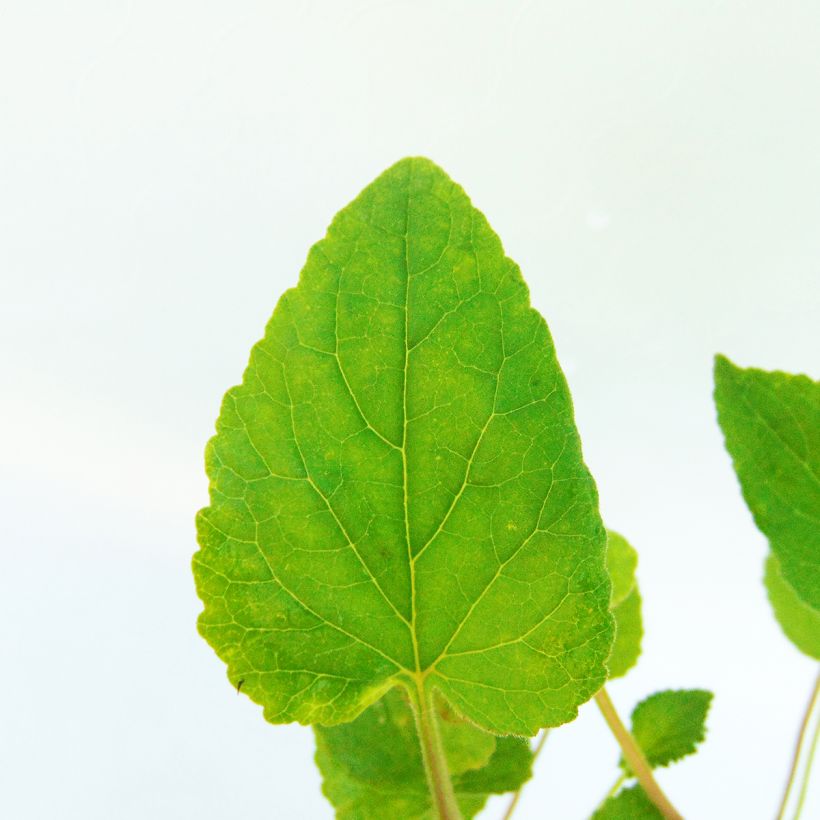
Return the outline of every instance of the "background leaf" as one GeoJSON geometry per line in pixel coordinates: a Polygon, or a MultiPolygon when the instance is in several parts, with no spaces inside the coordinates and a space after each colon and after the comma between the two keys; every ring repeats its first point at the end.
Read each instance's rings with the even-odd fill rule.
{"type": "Polygon", "coordinates": [[[780,571],[778,558],[771,552],[766,559],[764,581],[775,616],[783,631],[798,649],[813,658],[820,660],[820,613],[807,605],[799,598],[792,587],[784,580],[780,571]]]}
{"type": "MultiPolygon", "coordinates": [[[[402,691],[395,688],[351,723],[330,727],[316,727],[317,747],[316,760],[324,779],[323,791],[337,809],[338,818],[434,818],[409,701],[402,691]]],[[[457,800],[465,817],[471,817],[481,809],[490,794],[516,790],[530,777],[532,756],[528,742],[524,739],[490,735],[452,712],[443,703],[440,724],[457,800]]]]}
{"type": "Polygon", "coordinates": [[[820,609],[820,385],[806,376],[739,368],[721,355],[715,358],[715,399],[720,425],[747,503],[759,528],[769,539],[772,552],[777,556],[783,577],[805,603],[816,610],[820,609]]]}
{"type": "Polygon", "coordinates": [[[336,216],[325,239],[312,248],[297,287],[282,296],[239,386],[228,391],[206,457],[212,504],[198,516],[199,551],[193,559],[198,592],[205,604],[198,628],[229,667],[229,679],[264,707],[268,721],[330,724],[349,721],[394,685],[440,690],[466,717],[497,733],[534,734],[541,727],[566,723],[603,683],[613,632],[604,559],[605,541],[594,484],[583,462],[571,402],[544,319],[529,305],[528,289],[491,228],[459,187],[427,159],[406,159],[391,167],[336,216]]]}
{"type": "Polygon", "coordinates": [[[635,585],[635,573],[638,561],[638,556],[636,551],[623,536],[611,530],[607,530],[607,543],[606,564],[612,585],[610,606],[615,607],[627,598],[635,585]]]}
{"type": "Polygon", "coordinates": [[[641,599],[637,583],[626,599],[612,610],[616,626],[616,634],[608,661],[609,679],[615,679],[624,675],[635,666],[640,656],[643,633],[641,599]]]}
{"type": "MultiPolygon", "coordinates": [[[[638,704],[633,711],[631,731],[652,768],[662,767],[696,751],[698,744],[705,739],[705,722],[713,696],[709,691],[697,689],[687,690],[666,690],[653,694],[638,704]]],[[[628,767],[623,758],[619,763],[628,772],[628,767]]]]}
{"type": "Polygon", "coordinates": [[[607,531],[607,567],[612,584],[611,611],[615,621],[616,634],[607,663],[610,680],[624,675],[636,664],[641,652],[641,644],[643,633],[641,599],[635,574],[638,561],[637,553],[624,537],[612,531],[607,531]]]}
{"type": "Polygon", "coordinates": [[[617,795],[607,798],[592,816],[592,820],[663,820],[663,815],[652,802],[640,785],[635,785],[628,788],[622,789],[617,795]]]}

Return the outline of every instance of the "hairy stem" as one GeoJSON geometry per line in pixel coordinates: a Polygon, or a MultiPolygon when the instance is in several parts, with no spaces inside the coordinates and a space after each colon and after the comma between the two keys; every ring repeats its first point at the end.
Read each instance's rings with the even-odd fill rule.
{"type": "Polygon", "coordinates": [[[434,806],[439,820],[463,820],[456,801],[449,770],[440,735],[432,694],[422,681],[416,681],[416,690],[411,697],[427,780],[434,806]]]}
{"type": "Polygon", "coordinates": [[[617,713],[614,706],[603,686],[595,696],[595,700],[603,716],[621,748],[625,760],[648,796],[667,820],[683,820],[682,816],[674,807],[664,793],[653,776],[652,771],[642,751],[634,738],[624,725],[617,713]]]}
{"type": "MultiPolygon", "coordinates": [[[[777,817],[781,820],[785,817],[789,797],[798,773],[802,752],[807,736],[813,713],[820,697],[820,673],[818,675],[803,718],[794,751],[790,770],[777,817]]],[[[806,765],[798,805],[796,811],[795,818],[799,817],[806,791],[815,748],[820,724],[819,720],[806,765]]]]}
{"type": "MultiPolygon", "coordinates": [[[[503,817],[502,820],[510,820],[519,801],[523,790],[524,784],[522,784],[513,796],[503,817]]],[[[537,758],[543,748],[549,732],[546,728],[542,731],[538,741],[534,749],[530,765],[534,765],[537,758]]]]}

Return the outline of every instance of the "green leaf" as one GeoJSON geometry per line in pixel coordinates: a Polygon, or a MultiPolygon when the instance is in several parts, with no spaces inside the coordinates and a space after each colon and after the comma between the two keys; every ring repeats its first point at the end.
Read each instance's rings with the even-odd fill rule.
{"type": "MultiPolygon", "coordinates": [[[[316,760],[324,779],[323,791],[335,807],[339,818],[431,818],[435,816],[428,791],[410,704],[401,690],[394,689],[350,723],[331,727],[316,727],[317,747],[316,760]]],[[[440,725],[457,800],[465,817],[472,817],[482,808],[490,794],[516,790],[530,777],[532,757],[528,742],[520,738],[496,737],[483,731],[440,704],[440,725]]]]}
{"type": "Polygon", "coordinates": [[[541,727],[566,723],[604,682],[613,629],[608,607],[610,592],[596,489],[583,461],[568,390],[545,321],[530,305],[526,284],[484,218],[442,170],[425,159],[406,159],[391,167],[336,216],[325,238],[312,248],[297,287],[282,296],[239,386],[228,391],[206,457],[211,504],[197,516],[200,550],[193,559],[198,592],[205,604],[198,629],[228,665],[229,679],[262,706],[269,721],[332,724],[349,721],[396,684],[426,695],[436,689],[473,722],[499,734],[533,735],[541,727]]]}
{"type": "MultiPolygon", "coordinates": [[[[636,706],[632,713],[632,733],[651,767],[662,767],[695,752],[698,744],[705,739],[705,722],[713,696],[710,691],[694,689],[690,690],[665,690],[651,695],[636,706]]],[[[619,764],[628,772],[627,763],[622,759],[619,764]]]]}
{"type": "Polygon", "coordinates": [[[624,537],[612,531],[607,531],[607,568],[612,583],[611,610],[615,621],[616,633],[608,661],[609,679],[613,679],[624,675],[636,664],[641,652],[641,644],[643,633],[641,609],[641,599],[635,575],[638,561],[637,553],[624,537]]]}
{"type": "Polygon", "coordinates": [[[610,606],[615,607],[626,599],[632,591],[635,584],[635,575],[638,559],[637,552],[627,541],[624,537],[611,530],[607,530],[607,546],[606,563],[612,586],[610,606]]]}
{"type": "Polygon", "coordinates": [[[777,557],[771,553],[766,559],[764,581],[775,616],[785,634],[794,644],[800,650],[811,657],[820,660],[820,613],[803,603],[792,588],[782,577],[777,557]]]}
{"type": "Polygon", "coordinates": [[[592,816],[592,820],[663,820],[663,815],[650,800],[640,785],[636,785],[622,790],[618,794],[605,800],[592,816]]]}
{"type": "Polygon", "coordinates": [[[621,677],[634,667],[640,656],[643,631],[640,594],[637,584],[625,600],[612,610],[616,627],[616,635],[608,661],[609,680],[621,677]]]}
{"type": "Polygon", "coordinates": [[[820,610],[820,385],[806,376],[739,368],[724,357],[717,356],[715,362],[715,398],[719,421],[746,501],[759,528],[769,540],[772,552],[778,558],[783,577],[801,599],[815,610],[820,610]]]}

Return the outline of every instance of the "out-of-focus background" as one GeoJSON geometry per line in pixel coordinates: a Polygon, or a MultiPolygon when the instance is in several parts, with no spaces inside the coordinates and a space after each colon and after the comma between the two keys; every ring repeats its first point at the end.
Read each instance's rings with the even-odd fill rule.
{"type": "MultiPolygon", "coordinates": [[[[327,818],[332,811],[320,794],[310,729],[265,724],[258,707],[232,691],[219,661],[194,629],[199,606],[189,569],[195,510],[207,502],[202,457],[224,390],[240,378],[250,347],[334,213],[389,164],[408,154],[427,154],[464,185],[520,265],[553,332],[573,393],[587,460],[598,482],[605,519],[639,549],[646,633],[640,666],[610,690],[623,713],[656,688],[705,687],[716,691],[707,741],[698,755],[660,773],[660,781],[688,818],[770,818],[775,811],[815,667],[780,634],[760,585],[766,545],[745,509],[716,424],[711,397],[711,357],[718,350],[743,364],[819,374],[820,326],[820,7],[810,2],[378,2],[8,1],[0,4],[0,464],[0,815],[10,820],[264,817],[327,818]]],[[[618,751],[594,706],[587,705],[576,722],[552,733],[520,806],[519,818],[585,818],[614,781],[618,751]]],[[[819,781],[809,795],[805,817],[820,816],[819,781]]]]}

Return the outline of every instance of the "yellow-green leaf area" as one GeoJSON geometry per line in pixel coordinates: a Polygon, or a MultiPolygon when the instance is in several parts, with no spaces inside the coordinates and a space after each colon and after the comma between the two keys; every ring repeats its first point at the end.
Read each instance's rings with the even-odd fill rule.
{"type": "Polygon", "coordinates": [[[820,611],[820,383],[802,375],[739,368],[723,356],[715,359],[715,398],[720,426],[747,504],[758,527],[768,538],[772,552],[778,559],[783,578],[806,605],[820,611]]]}
{"type": "Polygon", "coordinates": [[[610,530],[607,534],[607,553],[606,562],[612,585],[611,600],[611,610],[615,624],[615,637],[607,663],[610,680],[623,676],[636,664],[641,654],[643,633],[641,598],[636,577],[638,554],[624,537],[610,530]]]}
{"type": "Polygon", "coordinates": [[[430,161],[416,158],[401,161],[386,171],[335,217],[325,238],[312,247],[296,288],[283,294],[238,386],[227,392],[206,457],[211,503],[198,517],[199,552],[193,557],[197,588],[205,606],[198,627],[227,665],[230,681],[260,704],[271,722],[336,723],[350,720],[394,685],[440,691],[460,712],[489,731],[525,735],[568,721],[604,681],[612,634],[604,534],[593,480],[584,464],[570,397],[545,321],[529,304],[528,288],[491,228],[458,185],[430,161]]]}
{"type": "MultiPolygon", "coordinates": [[[[406,695],[399,689],[394,689],[350,723],[329,727],[316,727],[317,749],[316,760],[323,777],[323,791],[334,806],[340,820],[375,820],[386,817],[407,818],[434,818],[435,814],[428,789],[414,726],[414,718],[406,695]]],[[[483,807],[489,795],[518,789],[530,776],[532,755],[527,742],[519,738],[493,736],[462,718],[440,701],[438,711],[443,743],[459,807],[466,818],[472,817],[483,807]]]]}
{"type": "Polygon", "coordinates": [[[616,607],[628,597],[635,585],[635,574],[638,560],[638,556],[636,551],[623,536],[611,530],[607,530],[607,544],[606,563],[611,582],[611,607],[616,607]]]}
{"type": "Polygon", "coordinates": [[[643,627],[640,591],[636,584],[631,592],[624,601],[612,609],[612,614],[615,620],[616,633],[608,661],[609,679],[621,678],[636,665],[642,650],[643,627]]]}
{"type": "Polygon", "coordinates": [[[764,582],[774,614],[784,633],[798,649],[813,658],[820,660],[820,613],[805,604],[797,595],[794,590],[782,577],[777,557],[771,552],[766,559],[764,582]]]}

